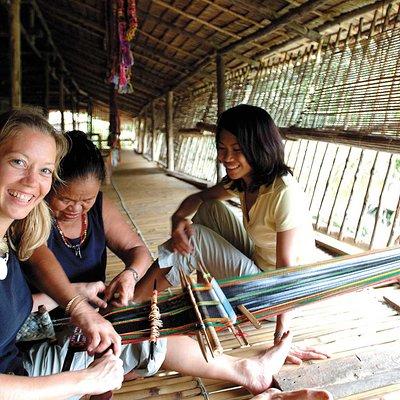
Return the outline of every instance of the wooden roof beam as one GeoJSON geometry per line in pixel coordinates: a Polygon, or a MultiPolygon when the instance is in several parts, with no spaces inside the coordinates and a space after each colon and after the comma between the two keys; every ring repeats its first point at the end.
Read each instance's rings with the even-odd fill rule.
{"type": "Polygon", "coordinates": [[[153,0],[153,3],[157,4],[166,8],[189,19],[190,19],[210,28],[223,34],[227,36],[229,36],[235,39],[241,39],[241,36],[238,35],[220,27],[206,21],[193,15],[181,10],[162,0],[153,0]]]}
{"type": "Polygon", "coordinates": [[[133,69],[134,75],[136,71],[140,76],[138,77],[143,77],[144,79],[149,81],[150,83],[156,85],[158,88],[159,86],[164,87],[165,83],[165,80],[160,79],[160,76],[152,73],[152,72],[147,69],[145,65],[136,60],[133,69]]]}
{"type": "MultiPolygon", "coordinates": [[[[34,41],[31,36],[27,32],[23,25],[21,23],[21,32],[23,36],[29,45],[36,56],[40,59],[44,59],[44,56],[36,46],[34,41]]],[[[59,77],[55,74],[54,70],[51,70],[50,74],[54,80],[58,81],[59,77]]],[[[63,87],[66,92],[66,93],[71,94],[71,90],[67,87],[63,87]]]]}
{"type": "MultiPolygon", "coordinates": [[[[201,44],[208,49],[212,48],[215,52],[207,55],[215,55],[217,50],[220,48],[220,45],[211,39],[206,39],[188,31],[185,31],[184,28],[178,27],[169,21],[164,19],[155,17],[143,11],[139,7],[139,11],[143,16],[143,20],[147,20],[159,25],[161,24],[165,26],[165,28],[172,31],[178,35],[183,36],[188,39],[193,40],[201,44]]],[[[259,64],[252,59],[234,51],[230,53],[235,57],[246,63],[247,63],[255,66],[259,64]]]]}
{"type": "Polygon", "coordinates": [[[173,45],[154,36],[146,32],[142,29],[137,29],[139,33],[154,41],[172,49],[185,55],[191,57],[198,59],[202,58],[202,57],[197,55],[192,52],[189,52],[173,45]]]}
{"type": "MultiPolygon", "coordinates": [[[[185,71],[189,71],[190,70],[189,66],[186,65],[181,63],[174,60],[168,59],[166,56],[159,52],[153,51],[151,50],[152,55],[162,60],[157,60],[149,56],[138,51],[138,48],[142,49],[146,51],[146,47],[141,44],[138,47],[138,43],[136,41],[134,49],[134,56],[137,57],[141,57],[147,60],[171,69],[175,69],[178,68],[185,71]]],[[[147,50],[149,50],[148,47],[147,50]]]]}
{"type": "Polygon", "coordinates": [[[72,26],[78,30],[86,32],[92,35],[97,37],[104,38],[105,34],[104,30],[102,31],[94,24],[89,21],[83,22],[86,20],[75,16],[71,20],[71,14],[66,12],[61,9],[55,8],[50,6],[47,4],[43,7],[46,13],[51,13],[51,18],[60,21],[66,25],[72,26]]]}
{"type": "Polygon", "coordinates": [[[143,11],[141,11],[139,7],[139,11],[143,16],[143,21],[151,21],[157,25],[162,24],[168,29],[174,32],[178,35],[180,35],[200,43],[208,49],[219,47],[212,40],[208,40],[188,31],[185,31],[184,28],[179,27],[168,21],[164,19],[155,17],[143,11]]]}
{"type": "Polygon", "coordinates": [[[200,0],[223,12],[231,15],[246,22],[246,23],[259,28],[263,28],[265,26],[264,25],[239,13],[235,12],[230,9],[226,7],[224,7],[216,3],[215,0],[200,0]]]}
{"type": "Polygon", "coordinates": [[[309,0],[308,2],[286,14],[278,18],[273,21],[266,27],[261,29],[254,33],[247,36],[227,46],[220,50],[221,54],[226,54],[235,49],[239,47],[261,38],[277,30],[284,26],[288,23],[305,14],[308,13],[324,4],[327,0],[309,0]]]}
{"type": "MultiPolygon", "coordinates": [[[[43,15],[36,1],[37,0],[31,0],[31,3],[35,11],[35,12],[39,19],[45,32],[46,32],[48,41],[58,58],[59,59],[62,70],[67,74],[65,75],[69,75],[69,72],[65,66],[65,63],[52,38],[51,32],[43,15]]],[[[71,81],[75,88],[81,95],[86,96],[88,94],[81,90],[76,82],[72,77],[71,81]]]]}
{"type": "MultiPolygon", "coordinates": [[[[268,17],[263,19],[262,24],[264,29],[266,23],[271,23],[275,20],[284,15],[284,9],[278,12],[276,12],[267,7],[261,2],[257,2],[254,4],[247,0],[235,0],[235,3],[237,3],[241,6],[246,9],[250,9],[254,12],[260,13],[261,12],[268,17]]],[[[320,33],[315,30],[305,27],[307,26],[302,25],[295,21],[289,21],[284,28],[297,34],[299,34],[313,41],[318,41],[321,37],[320,33]]]]}

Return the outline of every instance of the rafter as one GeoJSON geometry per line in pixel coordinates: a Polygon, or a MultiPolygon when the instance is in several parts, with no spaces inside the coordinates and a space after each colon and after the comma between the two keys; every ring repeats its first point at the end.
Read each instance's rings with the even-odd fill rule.
{"type": "Polygon", "coordinates": [[[172,5],[161,0],[153,0],[153,3],[157,4],[166,8],[187,18],[197,22],[208,27],[225,35],[237,39],[241,39],[241,36],[221,28],[204,20],[186,12],[182,11],[176,7],[172,6],[172,5]]]}
{"type": "Polygon", "coordinates": [[[190,65],[188,65],[180,61],[179,61],[175,58],[168,56],[152,47],[151,47],[147,44],[142,43],[137,40],[132,47],[134,54],[136,54],[138,49],[143,50],[146,54],[146,55],[158,57],[161,60],[166,63],[173,64],[173,65],[182,69],[186,70],[190,69],[190,65]]]}
{"type": "Polygon", "coordinates": [[[246,37],[231,44],[222,49],[220,53],[225,54],[232,50],[236,49],[239,47],[261,38],[275,31],[295,19],[321,6],[329,0],[309,0],[308,2],[286,14],[276,19],[267,26],[246,37]]]}
{"type": "Polygon", "coordinates": [[[142,29],[138,29],[138,32],[154,41],[172,49],[185,55],[191,57],[198,59],[202,58],[202,57],[197,55],[192,52],[189,52],[173,45],[158,38],[146,32],[142,29]]]}
{"type": "Polygon", "coordinates": [[[85,31],[97,36],[104,37],[105,33],[105,29],[101,27],[97,24],[91,21],[81,17],[77,15],[67,11],[63,8],[58,6],[56,7],[51,7],[48,2],[42,1],[39,0],[42,8],[45,9],[47,13],[51,13],[53,19],[53,17],[66,23],[74,26],[78,29],[85,30],[85,31]]]}
{"type": "MultiPolygon", "coordinates": [[[[261,1],[252,2],[248,0],[235,0],[235,2],[242,7],[247,10],[249,9],[259,14],[261,12],[264,17],[263,21],[260,23],[265,27],[267,23],[271,23],[278,18],[285,14],[282,9],[278,12],[276,12],[269,7],[266,7],[261,1]]],[[[284,28],[297,34],[301,34],[302,36],[306,37],[311,40],[315,41],[319,40],[321,36],[318,32],[303,25],[295,21],[290,21],[284,28]]]]}

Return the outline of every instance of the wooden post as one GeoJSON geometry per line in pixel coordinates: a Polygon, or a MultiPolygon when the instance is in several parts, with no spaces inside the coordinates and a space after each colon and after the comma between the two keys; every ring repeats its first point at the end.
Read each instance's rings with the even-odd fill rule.
{"type": "Polygon", "coordinates": [[[49,115],[49,104],[50,84],[49,79],[50,69],[49,54],[47,51],[45,54],[45,60],[44,81],[44,110],[47,116],[49,115]]]}
{"type": "Polygon", "coordinates": [[[155,115],[155,101],[153,100],[151,104],[151,135],[152,139],[151,150],[151,157],[152,161],[156,161],[155,158],[156,146],[156,142],[155,115]]]}
{"type": "MultiPolygon", "coordinates": [[[[93,133],[93,108],[92,99],[90,98],[88,98],[87,105],[87,130],[90,135],[93,133]]],[[[100,142],[100,148],[101,146],[101,140],[100,142]]]]}
{"type": "Polygon", "coordinates": [[[167,144],[167,169],[170,171],[174,171],[174,143],[173,120],[173,91],[169,90],[167,93],[166,104],[166,122],[167,144]]]}
{"type": "Polygon", "coordinates": [[[72,93],[70,96],[71,113],[72,121],[72,129],[75,130],[76,128],[75,114],[76,110],[75,103],[75,99],[72,93]]]}
{"type": "Polygon", "coordinates": [[[137,147],[137,151],[140,155],[142,152],[142,134],[143,136],[142,127],[142,116],[140,113],[137,119],[137,136],[138,140],[137,147]]]}
{"type": "Polygon", "coordinates": [[[143,120],[143,131],[141,139],[141,143],[142,153],[144,156],[146,152],[146,143],[147,125],[147,107],[144,111],[143,120]]]}
{"type": "Polygon", "coordinates": [[[62,74],[59,81],[59,107],[61,114],[61,131],[64,132],[65,130],[64,107],[65,109],[64,98],[64,78],[62,74]]]}
{"type": "Polygon", "coordinates": [[[9,11],[10,40],[10,48],[11,80],[11,86],[10,107],[21,107],[22,103],[21,96],[21,33],[20,10],[20,0],[14,0],[10,2],[9,11]]]}
{"type": "MultiPolygon", "coordinates": [[[[216,56],[216,63],[217,95],[217,116],[219,117],[222,112],[225,111],[225,68],[223,56],[218,52],[216,56]]],[[[217,176],[217,182],[220,182],[224,174],[222,165],[217,158],[216,162],[217,176]]]]}
{"type": "Polygon", "coordinates": [[[223,56],[219,53],[217,53],[216,57],[217,89],[217,115],[219,116],[225,109],[225,66],[223,56]]]}

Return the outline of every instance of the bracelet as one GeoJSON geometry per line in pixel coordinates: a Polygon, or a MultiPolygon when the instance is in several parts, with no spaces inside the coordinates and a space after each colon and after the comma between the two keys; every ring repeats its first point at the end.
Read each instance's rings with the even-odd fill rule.
{"type": "Polygon", "coordinates": [[[70,299],[65,308],[65,312],[66,314],[70,314],[70,311],[71,307],[76,300],[80,298],[83,299],[84,299],[82,295],[79,294],[70,299]]]}
{"type": "Polygon", "coordinates": [[[131,267],[127,267],[126,266],[125,271],[130,271],[133,275],[133,277],[135,281],[136,284],[140,279],[138,272],[133,268],[131,267]]]}

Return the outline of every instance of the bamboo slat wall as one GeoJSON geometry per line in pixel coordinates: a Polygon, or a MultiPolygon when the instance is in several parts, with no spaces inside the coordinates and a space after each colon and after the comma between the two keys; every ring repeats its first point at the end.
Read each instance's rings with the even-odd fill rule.
{"type": "MultiPolygon", "coordinates": [[[[227,74],[226,79],[226,108],[245,102],[263,107],[269,111],[279,127],[293,127],[346,130],[399,136],[400,119],[400,44],[399,9],[395,10],[389,6],[382,17],[383,23],[377,25],[378,10],[373,21],[366,24],[360,19],[346,30],[341,28],[335,33],[324,36],[317,46],[313,44],[301,50],[289,53],[282,57],[273,58],[261,64],[259,68],[249,67],[227,74]]],[[[188,93],[186,97],[180,99],[176,112],[177,127],[194,127],[197,121],[216,123],[216,92],[213,83],[188,93]]]]}

